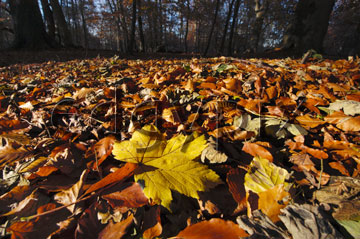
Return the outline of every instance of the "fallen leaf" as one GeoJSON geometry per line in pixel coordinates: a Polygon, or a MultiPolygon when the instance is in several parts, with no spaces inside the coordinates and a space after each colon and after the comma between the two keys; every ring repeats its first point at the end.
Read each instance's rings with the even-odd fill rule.
{"type": "Polygon", "coordinates": [[[137,182],[141,181],[145,182],[144,192],[147,197],[169,209],[172,199],[171,190],[175,190],[187,196],[198,198],[197,191],[203,191],[212,186],[214,186],[221,182],[218,175],[204,165],[194,161],[206,147],[206,142],[204,136],[198,136],[195,134],[189,136],[179,135],[166,141],[155,126],[149,125],[135,132],[129,141],[116,142],[114,146],[113,153],[116,159],[132,163],[137,163],[138,167],[134,177],[137,182]]]}
{"type": "Polygon", "coordinates": [[[296,120],[302,125],[306,127],[315,128],[320,125],[322,125],[326,123],[326,122],[320,119],[314,118],[313,118],[307,114],[305,115],[296,117],[296,120]]]}
{"type": "MultiPolygon", "coordinates": [[[[117,187],[115,192],[109,193],[104,192],[104,195],[100,196],[104,199],[115,209],[118,208],[125,208],[125,210],[131,208],[137,208],[145,205],[148,204],[148,199],[144,194],[141,186],[137,183],[127,183],[118,188],[117,187]]],[[[115,189],[111,189],[112,192],[115,189]]]]}
{"type": "Polygon", "coordinates": [[[303,205],[294,204],[296,205],[290,205],[280,211],[283,213],[279,216],[281,220],[284,224],[291,235],[293,239],[312,238],[317,238],[321,239],[330,238],[343,238],[342,234],[331,224],[329,217],[318,207],[307,204],[303,205]]]}
{"type": "Polygon", "coordinates": [[[273,161],[273,157],[271,153],[265,148],[262,146],[255,143],[245,142],[243,147],[242,150],[247,153],[248,153],[254,157],[260,157],[268,160],[271,162],[273,161]]]}
{"type": "Polygon", "coordinates": [[[143,238],[146,239],[152,239],[157,237],[161,235],[162,231],[162,228],[160,214],[160,207],[158,206],[154,206],[149,209],[150,210],[145,212],[144,217],[144,222],[142,226],[143,231],[144,230],[143,234],[143,238]]]}
{"type": "Polygon", "coordinates": [[[119,222],[113,223],[111,220],[110,222],[100,233],[98,236],[99,239],[110,239],[108,238],[115,239],[121,239],[126,233],[128,229],[131,225],[133,223],[134,217],[131,213],[126,219],[119,222]]]}
{"type": "Polygon", "coordinates": [[[210,239],[224,238],[229,239],[236,239],[240,237],[245,237],[249,235],[237,225],[231,221],[226,221],[222,219],[214,218],[207,221],[203,221],[189,226],[179,233],[177,236],[173,237],[173,239],[201,239],[205,238],[210,239]]]}
{"type": "Polygon", "coordinates": [[[72,213],[78,214],[75,212],[76,206],[76,202],[82,194],[83,190],[82,188],[86,179],[88,172],[87,170],[84,170],[80,177],[79,181],[76,183],[70,188],[66,190],[64,190],[58,193],[54,196],[55,201],[56,201],[61,204],[66,205],[70,205],[66,208],[72,213]]]}
{"type": "Polygon", "coordinates": [[[218,145],[214,140],[213,138],[209,138],[208,142],[208,146],[202,152],[201,156],[201,160],[204,164],[206,159],[209,160],[210,163],[223,163],[227,161],[228,157],[226,154],[221,152],[217,149],[218,145]]]}
{"type": "Polygon", "coordinates": [[[346,115],[355,116],[356,114],[360,114],[360,102],[351,100],[338,100],[336,101],[329,104],[331,105],[327,108],[334,111],[338,111],[343,110],[343,111],[346,115]]]}
{"type": "Polygon", "coordinates": [[[126,163],[124,166],[116,170],[115,172],[111,173],[96,183],[92,185],[85,191],[84,195],[86,195],[96,191],[114,183],[119,183],[125,180],[130,177],[134,174],[134,171],[137,167],[137,165],[132,163],[126,163]]]}

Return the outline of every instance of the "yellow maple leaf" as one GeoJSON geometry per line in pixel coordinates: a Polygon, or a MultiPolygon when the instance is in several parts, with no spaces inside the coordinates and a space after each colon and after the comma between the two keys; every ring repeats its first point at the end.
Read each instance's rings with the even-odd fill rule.
{"type": "Polygon", "coordinates": [[[145,185],[144,189],[144,193],[147,197],[169,209],[172,198],[171,190],[175,190],[189,197],[198,198],[198,191],[205,191],[206,189],[214,186],[221,182],[219,176],[205,165],[198,162],[194,161],[207,146],[206,141],[204,136],[199,136],[195,133],[189,136],[179,135],[168,140],[166,140],[156,127],[152,125],[148,125],[135,132],[129,141],[115,142],[113,150],[114,158],[126,162],[137,163],[138,167],[134,174],[135,181],[144,181],[145,185]]]}

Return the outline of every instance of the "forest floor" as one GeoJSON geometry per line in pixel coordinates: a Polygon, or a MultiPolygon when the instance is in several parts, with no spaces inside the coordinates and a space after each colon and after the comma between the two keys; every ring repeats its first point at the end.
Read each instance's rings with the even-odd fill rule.
{"type": "Polygon", "coordinates": [[[124,56],[109,51],[75,51],[17,52],[0,52],[0,226],[0,235],[5,238],[224,238],[360,238],[360,58],[327,59],[317,53],[303,58],[284,58],[280,59],[219,57],[203,58],[194,55],[166,54],[124,56]]]}

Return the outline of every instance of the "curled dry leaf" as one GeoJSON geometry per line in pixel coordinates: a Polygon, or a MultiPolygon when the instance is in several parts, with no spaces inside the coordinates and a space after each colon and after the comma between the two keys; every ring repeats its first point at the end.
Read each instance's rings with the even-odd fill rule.
{"type": "Polygon", "coordinates": [[[210,163],[223,163],[227,161],[228,157],[226,154],[219,151],[218,150],[218,145],[213,138],[209,138],[208,141],[208,146],[202,152],[201,157],[201,161],[204,163],[206,159],[209,160],[210,163]]]}

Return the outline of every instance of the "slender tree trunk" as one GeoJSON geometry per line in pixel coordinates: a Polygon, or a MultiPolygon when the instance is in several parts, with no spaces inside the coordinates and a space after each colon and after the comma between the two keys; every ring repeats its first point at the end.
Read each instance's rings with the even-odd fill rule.
{"type": "Polygon", "coordinates": [[[37,0],[8,0],[13,21],[15,36],[13,47],[18,48],[31,48],[36,49],[52,47],[53,46],[53,42],[46,32],[37,0]]]}
{"type": "Polygon", "coordinates": [[[89,48],[88,37],[87,23],[86,22],[84,10],[85,10],[84,8],[85,4],[83,0],[80,0],[80,12],[82,24],[83,31],[84,37],[84,43],[85,49],[88,49],[89,48]]]}
{"type": "Polygon", "coordinates": [[[234,12],[231,26],[229,38],[228,53],[228,55],[231,55],[232,53],[232,45],[233,37],[235,29],[236,21],[237,23],[237,18],[239,10],[240,4],[240,0],[236,0],[234,12]]]}
{"type": "Polygon", "coordinates": [[[303,52],[310,49],[313,49],[319,52],[322,52],[322,47],[323,41],[327,32],[330,15],[336,0],[299,0],[295,10],[295,16],[293,22],[289,26],[283,38],[283,49],[291,49],[299,52],[303,52]]]}
{"type": "Polygon", "coordinates": [[[50,5],[48,1],[49,0],[41,0],[42,10],[43,8],[44,17],[46,21],[47,31],[48,35],[53,39],[55,39],[55,21],[54,23],[53,13],[51,9],[50,10],[50,5]]]}
{"type": "Polygon", "coordinates": [[[138,0],[138,17],[139,33],[142,47],[141,45],[141,51],[144,52],[146,51],[145,43],[145,39],[143,31],[142,13],[142,5],[141,0],[138,0]]]}
{"type": "Polygon", "coordinates": [[[233,7],[235,0],[231,0],[231,3],[230,3],[226,19],[225,24],[225,25],[221,41],[220,48],[220,52],[223,53],[223,51],[224,47],[227,34],[228,28],[228,27],[230,20],[232,12],[233,7]]]}
{"type": "Polygon", "coordinates": [[[133,0],[132,9],[132,19],[131,32],[129,45],[128,52],[131,53],[133,52],[134,48],[135,35],[136,21],[136,6],[137,1],[135,0],[133,0]]]}
{"type": "Polygon", "coordinates": [[[190,0],[186,0],[186,9],[187,7],[186,16],[186,25],[185,32],[184,41],[185,51],[187,54],[188,50],[188,46],[187,42],[189,27],[190,10],[190,0]]]}
{"type": "Polygon", "coordinates": [[[204,52],[204,56],[206,56],[208,52],[211,42],[212,37],[216,22],[219,9],[220,1],[221,0],[216,0],[216,6],[214,15],[212,24],[211,29],[209,33],[209,35],[206,47],[204,52]]]}
{"type": "Polygon", "coordinates": [[[50,0],[51,7],[52,7],[55,19],[55,21],[59,29],[60,34],[63,40],[63,42],[66,47],[69,46],[73,46],[71,34],[66,23],[64,14],[58,0],[50,0]]]}
{"type": "Polygon", "coordinates": [[[252,28],[252,31],[250,43],[251,44],[250,49],[253,53],[257,52],[258,46],[263,25],[264,17],[267,12],[269,2],[267,1],[269,0],[263,0],[263,1],[262,5],[260,0],[255,0],[255,8],[254,6],[255,14],[255,21],[252,28]]]}
{"type": "Polygon", "coordinates": [[[122,46],[121,41],[121,23],[119,15],[117,12],[118,11],[116,3],[115,4],[114,0],[107,0],[107,3],[110,9],[111,15],[117,15],[113,17],[116,23],[116,49],[117,51],[121,51],[122,46]]]}
{"type": "Polygon", "coordinates": [[[126,23],[125,12],[123,5],[123,0],[118,0],[117,3],[119,7],[121,15],[121,20],[122,28],[124,35],[124,50],[127,51],[129,46],[129,35],[127,25],[126,23]]]}
{"type": "MultiPolygon", "coordinates": [[[[70,7],[68,13],[69,11],[68,15],[72,17],[71,18],[73,25],[72,30],[73,28],[72,33],[75,37],[75,44],[77,45],[81,45],[81,38],[80,33],[81,33],[78,21],[78,16],[77,18],[78,13],[77,4],[76,0],[71,0],[71,7],[69,6],[70,7]]],[[[68,4],[68,1],[67,2],[68,4]]]]}

